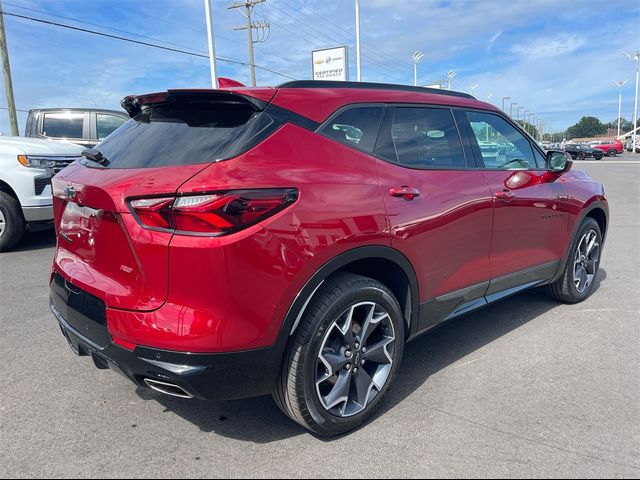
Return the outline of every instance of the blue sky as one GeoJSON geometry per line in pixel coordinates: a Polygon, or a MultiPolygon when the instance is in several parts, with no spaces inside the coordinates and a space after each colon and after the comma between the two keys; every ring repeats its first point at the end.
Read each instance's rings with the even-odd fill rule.
{"type": "MultiPolygon", "coordinates": [[[[474,1],[452,0],[361,0],[362,80],[412,84],[413,80],[412,53],[419,49],[426,54],[419,67],[421,85],[444,79],[449,69],[458,73],[453,88],[469,92],[471,84],[478,83],[475,95],[483,100],[491,92],[497,105],[505,95],[560,130],[589,114],[610,122],[617,117],[617,90],[612,81],[629,79],[623,90],[623,117],[632,118],[635,66],[621,52],[640,50],[640,2],[636,0],[494,0],[474,1]]],[[[40,107],[85,107],[118,108],[120,99],[126,95],[179,87],[206,87],[210,85],[208,60],[37,23],[9,16],[5,18],[17,108],[24,110],[40,107]]],[[[203,0],[2,0],[5,11],[206,54],[207,48],[203,0]]],[[[351,78],[355,79],[355,53],[354,2],[350,0],[270,0],[254,9],[254,19],[271,22],[271,34],[267,41],[256,46],[256,63],[295,78],[306,79],[311,77],[311,50],[344,44],[350,48],[351,78]]],[[[239,11],[226,9],[233,2],[213,0],[217,56],[247,62],[246,32],[233,30],[245,21],[239,11]]],[[[247,66],[218,62],[219,75],[250,83],[247,66]]],[[[257,69],[258,85],[273,85],[286,81],[285,77],[257,69]]],[[[9,132],[6,110],[0,110],[0,132],[9,132]]],[[[22,133],[27,113],[19,112],[19,125],[22,133]]],[[[3,85],[0,106],[7,106],[3,85]]]]}

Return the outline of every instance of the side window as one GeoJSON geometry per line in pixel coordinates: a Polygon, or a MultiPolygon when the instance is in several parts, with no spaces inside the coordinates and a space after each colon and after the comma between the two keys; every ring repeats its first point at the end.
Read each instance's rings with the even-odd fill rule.
{"type": "Polygon", "coordinates": [[[537,166],[537,168],[542,169],[546,168],[546,157],[541,154],[536,148],[533,148],[534,155],[537,166]]]}
{"type": "Polygon", "coordinates": [[[45,136],[55,138],[83,138],[83,129],[84,113],[45,113],[43,120],[43,128],[42,134],[45,136]]]}
{"type": "Polygon", "coordinates": [[[376,148],[376,155],[391,162],[412,168],[427,169],[441,169],[466,168],[466,163],[459,135],[453,117],[452,112],[448,109],[413,107],[394,107],[390,110],[380,135],[380,139],[376,148]]]}
{"type": "Polygon", "coordinates": [[[537,168],[532,148],[527,138],[500,116],[487,113],[467,111],[466,115],[469,121],[486,169],[525,170],[537,168]]]}
{"type": "Polygon", "coordinates": [[[374,148],[383,111],[383,107],[377,106],[356,106],[343,111],[329,120],[319,131],[319,133],[342,143],[359,149],[371,154],[374,148]]]}
{"type": "Polygon", "coordinates": [[[96,116],[96,126],[97,138],[101,140],[105,138],[127,121],[120,117],[113,115],[106,114],[102,114],[98,113],[96,116]]]}

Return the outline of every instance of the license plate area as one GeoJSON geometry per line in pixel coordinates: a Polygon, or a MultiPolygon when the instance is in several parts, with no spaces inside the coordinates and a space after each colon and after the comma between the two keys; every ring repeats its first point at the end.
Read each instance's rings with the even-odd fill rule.
{"type": "MultiPolygon", "coordinates": [[[[103,349],[110,344],[111,338],[106,325],[106,306],[102,300],[74,286],[56,272],[50,286],[50,294],[53,313],[62,322],[87,343],[99,349],[103,349]]],[[[82,350],[74,340],[72,335],[65,332],[65,335],[69,341],[71,347],[77,354],[82,354],[82,350]]]]}

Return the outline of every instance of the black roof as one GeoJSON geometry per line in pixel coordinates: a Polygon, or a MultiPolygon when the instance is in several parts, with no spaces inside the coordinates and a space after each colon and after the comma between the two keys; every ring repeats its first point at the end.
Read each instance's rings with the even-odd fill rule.
{"type": "Polygon", "coordinates": [[[472,95],[461,92],[430,88],[405,85],[367,82],[333,81],[319,80],[297,80],[284,83],[277,86],[277,88],[339,88],[362,89],[392,90],[399,91],[406,91],[420,93],[424,93],[475,99],[472,95]]]}

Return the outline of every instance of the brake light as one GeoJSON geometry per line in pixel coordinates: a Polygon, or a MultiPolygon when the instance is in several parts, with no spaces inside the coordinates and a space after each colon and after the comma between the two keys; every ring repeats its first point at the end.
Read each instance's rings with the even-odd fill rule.
{"type": "Polygon", "coordinates": [[[174,199],[171,197],[160,197],[162,198],[140,199],[134,200],[129,203],[135,212],[141,224],[145,226],[159,228],[171,228],[170,210],[174,199]]]}
{"type": "Polygon", "coordinates": [[[174,197],[162,197],[131,200],[129,203],[139,222],[143,227],[174,231],[180,234],[195,234],[219,236],[235,232],[255,224],[275,214],[295,202],[298,196],[297,189],[261,189],[224,192],[174,197]]]}

